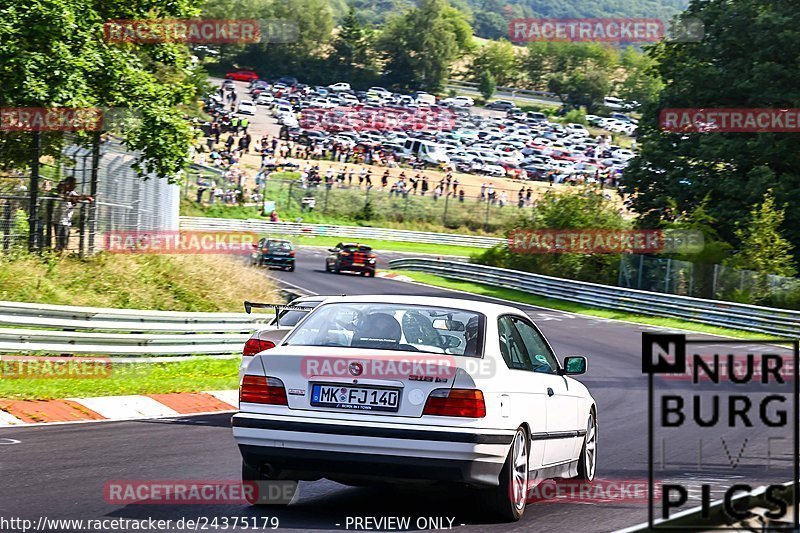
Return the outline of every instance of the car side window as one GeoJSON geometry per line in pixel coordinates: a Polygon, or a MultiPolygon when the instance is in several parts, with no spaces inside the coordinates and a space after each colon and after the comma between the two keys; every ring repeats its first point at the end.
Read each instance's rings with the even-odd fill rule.
{"type": "Polygon", "coordinates": [[[516,317],[510,318],[523,341],[534,371],[548,373],[557,373],[559,366],[556,358],[541,333],[531,324],[522,318],[516,317]]]}
{"type": "Polygon", "coordinates": [[[512,317],[507,315],[499,317],[498,322],[498,328],[500,351],[502,356],[508,367],[512,369],[533,370],[533,368],[524,343],[512,321],[512,317]]]}

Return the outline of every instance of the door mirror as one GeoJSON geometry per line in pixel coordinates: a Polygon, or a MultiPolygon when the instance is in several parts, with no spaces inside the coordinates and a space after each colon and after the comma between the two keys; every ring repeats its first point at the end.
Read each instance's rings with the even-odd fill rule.
{"type": "Polygon", "coordinates": [[[583,356],[567,356],[564,360],[564,367],[562,373],[568,375],[575,375],[584,374],[587,369],[587,359],[583,356]]]}

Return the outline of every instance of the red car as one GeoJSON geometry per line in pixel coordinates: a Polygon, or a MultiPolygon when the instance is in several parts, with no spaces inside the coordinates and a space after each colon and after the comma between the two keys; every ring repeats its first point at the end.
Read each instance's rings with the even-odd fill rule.
{"type": "Polygon", "coordinates": [[[240,71],[230,72],[225,75],[225,79],[231,79],[237,81],[249,81],[260,78],[255,72],[246,70],[238,70],[240,71]]]}

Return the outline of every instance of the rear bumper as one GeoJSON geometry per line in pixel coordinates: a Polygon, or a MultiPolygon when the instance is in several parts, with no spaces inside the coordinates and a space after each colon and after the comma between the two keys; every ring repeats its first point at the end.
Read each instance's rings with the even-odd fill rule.
{"type": "Polygon", "coordinates": [[[284,478],[313,479],[324,477],[335,479],[372,479],[432,482],[454,482],[484,486],[496,486],[514,432],[482,432],[478,429],[428,428],[418,425],[406,425],[394,427],[323,421],[238,413],[232,418],[233,433],[245,462],[258,467],[268,464],[274,472],[280,472],[284,478]]]}
{"type": "Polygon", "coordinates": [[[291,257],[272,257],[264,256],[261,260],[261,264],[268,266],[292,266],[295,262],[295,258],[291,257]]]}
{"type": "Polygon", "coordinates": [[[375,263],[369,263],[365,262],[363,265],[354,265],[353,262],[347,262],[341,261],[339,265],[339,269],[343,271],[364,272],[370,272],[375,271],[375,263]]]}

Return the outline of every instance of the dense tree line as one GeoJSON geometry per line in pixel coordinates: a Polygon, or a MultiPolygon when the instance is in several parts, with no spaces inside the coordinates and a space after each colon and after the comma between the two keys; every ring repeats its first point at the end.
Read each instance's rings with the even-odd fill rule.
{"type": "MultiPolygon", "coordinates": [[[[200,15],[200,1],[182,0],[156,4],[147,0],[106,0],[99,2],[84,0],[49,0],[45,2],[9,3],[3,7],[0,36],[0,108],[129,108],[137,120],[122,121],[115,126],[130,148],[141,152],[138,165],[144,170],[171,179],[177,178],[186,161],[192,135],[180,107],[194,102],[205,84],[205,74],[194,65],[188,46],[179,43],[146,44],[110,42],[104,38],[103,22],[110,20],[156,18],[184,18],[200,15]]],[[[31,164],[33,134],[29,132],[4,132],[0,139],[0,167],[23,168],[31,164]]],[[[43,154],[58,152],[64,140],[61,133],[42,133],[38,141],[43,154]]]]}

